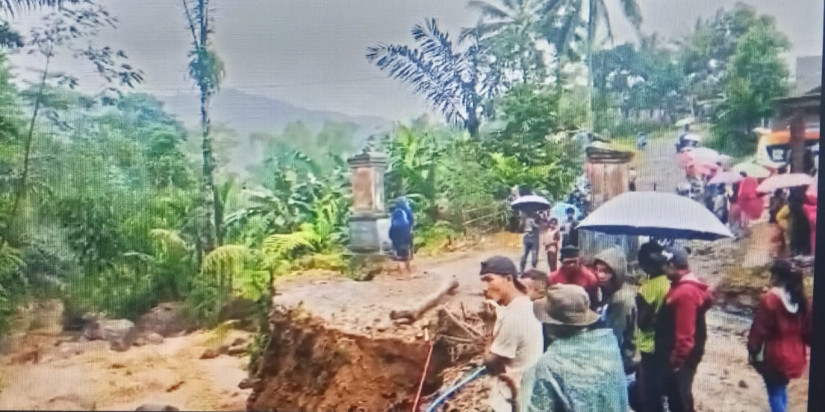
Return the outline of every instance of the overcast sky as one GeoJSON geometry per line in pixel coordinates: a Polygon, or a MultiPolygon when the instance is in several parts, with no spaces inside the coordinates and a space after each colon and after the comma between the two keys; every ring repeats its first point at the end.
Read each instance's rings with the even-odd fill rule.
{"type": "MultiPolygon", "coordinates": [[[[391,119],[413,117],[425,110],[423,101],[411,94],[406,86],[387,78],[364,59],[365,48],[378,42],[411,43],[410,27],[428,17],[437,17],[442,28],[456,35],[461,27],[472,25],[477,17],[467,10],[465,0],[212,0],[218,10],[215,41],[219,52],[226,64],[227,74],[224,86],[283,100],[301,107],[359,115],[378,115],[391,119]]],[[[144,70],[147,79],[141,89],[154,94],[188,93],[194,90],[186,75],[186,55],[190,41],[180,2],[175,0],[109,0],[108,9],[121,20],[119,28],[102,36],[101,42],[126,51],[134,64],[144,70]]],[[[747,0],[761,12],[775,16],[780,30],[786,33],[794,45],[789,60],[796,56],[821,55],[823,26],[823,0],[747,0]]],[[[686,33],[694,24],[697,17],[712,15],[718,7],[734,5],[734,0],[639,0],[643,15],[643,30],[673,37],[686,33]]],[[[613,26],[618,42],[633,39],[629,24],[620,17],[617,0],[606,0],[613,8],[613,26]]],[[[66,60],[57,63],[63,70],[68,69],[86,85],[94,84],[95,75],[91,68],[66,60]]],[[[24,32],[38,20],[36,16],[22,16],[13,23],[24,32]]],[[[37,63],[29,57],[15,56],[13,60],[22,74],[24,68],[37,63]]]]}

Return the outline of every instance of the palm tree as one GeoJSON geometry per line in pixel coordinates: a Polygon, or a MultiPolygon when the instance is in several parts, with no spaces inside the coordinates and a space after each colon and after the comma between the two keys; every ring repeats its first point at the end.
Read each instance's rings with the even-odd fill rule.
{"type": "Polygon", "coordinates": [[[57,7],[64,3],[77,3],[82,1],[86,2],[90,0],[0,0],[0,14],[4,14],[12,17],[22,11],[28,11],[42,8],[57,7]]]}
{"type": "Polygon", "coordinates": [[[213,20],[212,14],[214,10],[210,5],[210,0],[182,0],[186,19],[192,38],[192,49],[189,53],[189,75],[196,83],[200,92],[200,100],[203,168],[202,187],[204,223],[203,240],[203,252],[207,254],[216,248],[221,225],[216,206],[220,201],[219,195],[215,188],[215,175],[217,164],[215,157],[211,135],[211,120],[209,114],[209,108],[211,99],[218,90],[225,73],[223,64],[213,47],[210,36],[213,32],[212,26],[213,20]]]}
{"type": "Polygon", "coordinates": [[[516,65],[515,70],[521,72],[522,82],[530,80],[543,80],[543,74],[544,64],[541,53],[536,46],[542,20],[541,10],[547,0],[500,0],[495,3],[479,0],[473,0],[468,3],[469,8],[474,9],[480,13],[480,19],[475,27],[464,29],[460,38],[477,35],[491,46],[494,54],[507,54],[511,56],[497,56],[516,65]]]}
{"type": "MultiPolygon", "coordinates": [[[[587,6],[587,13],[583,23],[586,28],[586,49],[585,56],[588,63],[588,103],[590,115],[591,130],[593,120],[592,111],[593,89],[592,61],[591,57],[594,52],[597,30],[603,23],[607,32],[607,38],[612,44],[613,38],[613,33],[607,6],[606,0],[549,0],[542,10],[542,15],[561,18],[561,23],[553,22],[554,27],[566,27],[566,30],[556,33],[564,39],[571,39],[575,36],[574,31],[579,28],[585,2],[587,6]]],[[[638,31],[642,21],[641,10],[636,0],[618,0],[621,6],[624,17],[628,19],[638,31]]],[[[554,44],[558,43],[551,40],[554,44]]]]}
{"type": "MultiPolygon", "coordinates": [[[[479,63],[481,47],[476,37],[463,51],[456,50],[448,34],[441,31],[438,27],[435,19],[428,19],[424,25],[416,24],[412,30],[413,39],[422,47],[416,50],[404,45],[380,44],[369,47],[366,56],[368,61],[375,64],[381,71],[387,71],[389,76],[412,85],[416,93],[424,96],[433,108],[441,112],[447,122],[460,124],[474,137],[478,135],[484,94],[490,95],[496,92],[495,84],[486,84],[479,68],[479,63]]],[[[463,41],[459,40],[459,44],[469,43],[469,36],[463,41]]]]}

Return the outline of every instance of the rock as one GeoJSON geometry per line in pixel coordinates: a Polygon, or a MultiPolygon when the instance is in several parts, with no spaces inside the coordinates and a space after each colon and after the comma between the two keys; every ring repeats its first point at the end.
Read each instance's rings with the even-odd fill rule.
{"type": "Polygon", "coordinates": [[[155,333],[163,337],[167,337],[172,336],[178,333],[194,330],[196,325],[194,317],[184,303],[174,302],[162,303],[145,314],[138,320],[138,329],[144,333],[155,333]]]}
{"type": "Polygon", "coordinates": [[[164,340],[163,336],[157,333],[153,332],[146,335],[145,339],[146,339],[147,343],[154,345],[162,344],[164,340]]]}
{"type": "Polygon", "coordinates": [[[132,346],[139,347],[145,346],[148,343],[144,337],[139,337],[133,342],[132,346]]]}
{"type": "Polygon", "coordinates": [[[83,333],[83,337],[90,341],[97,340],[102,340],[110,343],[112,349],[119,350],[127,350],[137,338],[137,330],[134,323],[126,319],[108,320],[110,319],[102,319],[95,317],[90,317],[83,333]]]}
{"type": "Polygon", "coordinates": [[[164,412],[169,412],[180,411],[180,409],[174,406],[169,405],[157,404],[144,404],[135,409],[135,411],[141,411],[164,412]]]}
{"type": "Polygon", "coordinates": [[[247,353],[247,348],[244,346],[237,346],[235,347],[231,347],[227,350],[227,354],[231,356],[243,355],[247,353]]]}
{"type": "Polygon", "coordinates": [[[200,359],[212,359],[216,358],[221,355],[221,351],[218,349],[210,348],[205,350],[203,354],[201,355],[200,359]]]}
{"type": "Polygon", "coordinates": [[[245,345],[249,342],[248,341],[246,338],[240,337],[236,337],[238,338],[235,338],[230,346],[240,346],[245,345]]]}
{"type": "Polygon", "coordinates": [[[221,308],[218,314],[218,321],[223,322],[233,320],[237,321],[238,328],[245,329],[255,326],[258,310],[258,306],[255,301],[243,298],[235,298],[231,300],[221,308]]]}
{"type": "Polygon", "coordinates": [[[246,378],[245,378],[238,384],[238,388],[244,390],[253,388],[257,385],[260,384],[261,380],[260,379],[246,378]]]}
{"type": "Polygon", "coordinates": [[[744,380],[740,380],[738,384],[739,388],[745,389],[749,388],[749,386],[744,380]]]}
{"type": "Polygon", "coordinates": [[[63,359],[67,359],[70,357],[81,354],[85,351],[79,344],[71,343],[62,343],[58,348],[58,356],[63,359]]]}
{"type": "Polygon", "coordinates": [[[72,410],[76,411],[93,410],[97,408],[95,402],[84,399],[75,394],[70,394],[66,395],[63,395],[52,398],[47,402],[48,409],[53,410],[72,410]]]}

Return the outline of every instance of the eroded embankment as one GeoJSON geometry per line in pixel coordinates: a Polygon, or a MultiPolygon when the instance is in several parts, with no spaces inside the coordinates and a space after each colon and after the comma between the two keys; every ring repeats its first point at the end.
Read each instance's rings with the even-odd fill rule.
{"type": "MultiPolygon", "coordinates": [[[[248,410],[265,411],[378,411],[408,410],[412,406],[429,352],[429,345],[424,339],[413,339],[391,332],[376,337],[343,332],[298,308],[276,307],[271,316],[271,335],[255,380],[255,387],[247,406],[248,410]]],[[[436,339],[422,393],[426,395],[436,391],[442,384],[441,372],[459,360],[447,339],[436,339]]]]}

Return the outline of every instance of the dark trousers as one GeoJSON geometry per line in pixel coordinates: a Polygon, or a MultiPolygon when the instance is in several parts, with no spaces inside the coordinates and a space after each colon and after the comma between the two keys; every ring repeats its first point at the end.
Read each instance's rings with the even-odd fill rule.
{"type": "Polygon", "coordinates": [[[547,256],[548,264],[550,269],[550,273],[554,272],[557,270],[558,266],[558,253],[555,251],[547,251],[547,256]]]}
{"type": "Polygon", "coordinates": [[[532,268],[536,268],[538,264],[538,257],[539,241],[536,239],[531,239],[525,238],[523,241],[524,251],[520,263],[521,272],[523,273],[525,271],[528,255],[531,255],[531,260],[532,268]]]}
{"type": "Polygon", "coordinates": [[[664,388],[664,393],[667,398],[669,412],[695,412],[694,401],[692,394],[692,385],[694,380],[698,365],[687,364],[677,371],[669,370],[665,371],[664,388]]]}
{"type": "Polygon", "coordinates": [[[654,354],[646,353],[641,353],[641,361],[639,365],[637,377],[637,388],[632,407],[635,412],[663,412],[664,408],[663,395],[662,362],[655,358],[654,354]]]}

